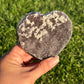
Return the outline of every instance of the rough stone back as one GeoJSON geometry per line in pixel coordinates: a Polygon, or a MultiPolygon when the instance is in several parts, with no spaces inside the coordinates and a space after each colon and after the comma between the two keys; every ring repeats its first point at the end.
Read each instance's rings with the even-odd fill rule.
{"type": "Polygon", "coordinates": [[[58,55],[63,49],[66,45],[70,39],[70,38],[72,34],[72,23],[69,18],[65,13],[58,11],[52,11],[44,15],[40,13],[36,12],[32,12],[27,14],[20,22],[18,25],[17,33],[18,35],[18,39],[19,43],[24,50],[33,56],[41,60],[45,58],[48,58],[49,57],[58,55]]]}

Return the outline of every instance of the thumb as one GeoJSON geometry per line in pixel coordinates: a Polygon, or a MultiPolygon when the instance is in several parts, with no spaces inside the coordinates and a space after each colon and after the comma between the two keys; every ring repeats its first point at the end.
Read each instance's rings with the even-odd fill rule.
{"type": "Polygon", "coordinates": [[[59,60],[59,56],[55,56],[57,57],[52,57],[44,60],[39,63],[36,69],[32,71],[32,74],[34,74],[34,78],[37,79],[41,76],[46,73],[50,70],[57,64],[58,64],[59,60]]]}

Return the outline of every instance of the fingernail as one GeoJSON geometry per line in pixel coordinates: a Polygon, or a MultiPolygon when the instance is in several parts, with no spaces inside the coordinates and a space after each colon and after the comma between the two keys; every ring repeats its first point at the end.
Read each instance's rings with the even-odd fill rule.
{"type": "Polygon", "coordinates": [[[55,57],[49,58],[49,64],[51,68],[55,66],[59,61],[59,56],[57,56],[55,57]]]}

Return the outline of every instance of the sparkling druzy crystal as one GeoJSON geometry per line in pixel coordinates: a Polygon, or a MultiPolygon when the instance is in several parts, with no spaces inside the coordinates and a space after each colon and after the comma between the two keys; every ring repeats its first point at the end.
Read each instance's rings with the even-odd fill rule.
{"type": "Polygon", "coordinates": [[[40,13],[36,12],[33,12],[29,13],[23,18],[22,19],[18,25],[17,31],[18,37],[18,41],[21,46],[26,52],[35,57],[41,60],[42,60],[49,57],[53,57],[59,54],[64,48],[69,41],[71,37],[72,33],[72,23],[68,16],[64,13],[60,11],[52,11],[44,15],[40,13]]]}

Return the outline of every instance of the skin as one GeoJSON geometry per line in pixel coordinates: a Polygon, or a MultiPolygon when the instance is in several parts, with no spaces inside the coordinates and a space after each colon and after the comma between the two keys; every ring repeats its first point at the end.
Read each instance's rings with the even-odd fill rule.
{"type": "Polygon", "coordinates": [[[59,60],[59,56],[48,58],[44,60],[43,61],[38,61],[38,59],[35,58],[31,56],[23,50],[20,46],[17,45],[13,47],[9,53],[1,58],[0,59],[0,84],[34,84],[37,79],[41,76],[46,73],[50,70],[57,64],[58,64],[59,60]],[[35,62],[31,63],[32,60],[37,60],[38,62],[35,62]]]}

